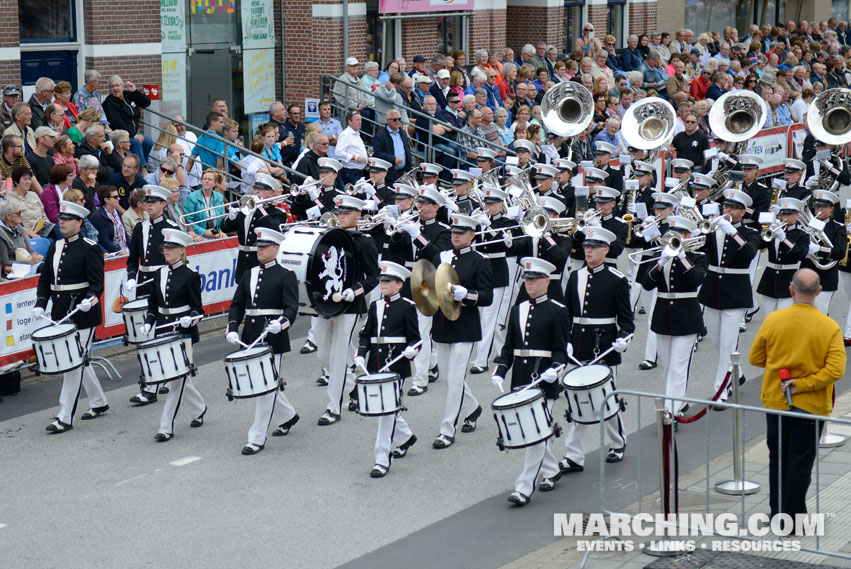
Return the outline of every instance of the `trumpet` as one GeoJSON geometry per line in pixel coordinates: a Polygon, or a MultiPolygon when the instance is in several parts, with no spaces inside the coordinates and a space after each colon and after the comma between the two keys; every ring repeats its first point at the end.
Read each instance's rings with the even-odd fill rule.
{"type": "Polygon", "coordinates": [[[370,231],[379,225],[383,225],[393,220],[389,215],[386,209],[383,209],[374,215],[363,215],[358,221],[357,227],[358,231],[370,231]]]}
{"type": "Polygon", "coordinates": [[[247,217],[252,216],[258,207],[268,204],[274,204],[285,200],[287,198],[282,195],[264,199],[259,199],[253,195],[244,195],[237,200],[222,205],[207,208],[193,212],[180,215],[178,220],[185,225],[189,225],[206,222],[228,216],[228,210],[232,207],[238,207],[243,214],[247,217]],[[224,208],[225,213],[212,216],[206,216],[201,219],[189,222],[189,218],[196,215],[214,211],[220,208],[224,208]]]}
{"type": "MultiPolygon", "coordinates": [[[[820,248],[832,249],[833,245],[831,241],[822,229],[821,231],[810,227],[810,223],[813,217],[808,206],[809,196],[803,200],[805,205],[802,212],[799,216],[799,220],[802,230],[808,234],[811,242],[818,244],[820,248]]],[[[822,253],[816,253],[807,256],[813,263],[818,268],[822,270],[828,270],[834,267],[839,261],[831,258],[826,260],[818,256],[822,253]]]]}
{"type": "Polygon", "coordinates": [[[280,224],[278,229],[282,232],[285,232],[294,227],[311,227],[322,226],[333,229],[338,227],[339,223],[335,215],[331,212],[327,212],[322,214],[318,220],[304,221],[280,224]]]}
{"type": "Polygon", "coordinates": [[[322,184],[321,180],[315,180],[309,177],[305,181],[305,183],[300,185],[298,184],[291,184],[289,188],[289,193],[291,197],[296,197],[304,195],[308,195],[308,189],[318,189],[322,184]]]}
{"type": "Polygon", "coordinates": [[[577,232],[584,232],[585,228],[593,222],[598,221],[601,217],[601,212],[598,210],[590,210],[585,212],[577,218],[574,225],[577,232]]]}
{"type": "Polygon", "coordinates": [[[681,207],[679,210],[679,215],[688,219],[694,222],[701,233],[705,235],[711,233],[713,230],[711,222],[704,217],[697,206],[693,207],[681,207]]]}
{"type": "Polygon", "coordinates": [[[705,244],[706,237],[703,235],[693,237],[683,238],[681,234],[676,231],[668,231],[661,238],[661,245],[649,249],[637,251],[626,256],[635,264],[639,264],[651,262],[656,262],[663,252],[667,252],[673,256],[677,256],[681,253],[686,252],[691,252],[702,248],[705,244]],[[649,256],[645,259],[642,259],[643,256],[649,256]]]}
{"type": "Polygon", "coordinates": [[[401,214],[396,220],[389,220],[384,223],[384,227],[386,235],[391,237],[399,234],[403,232],[402,225],[409,223],[419,223],[419,215],[417,211],[411,209],[401,214]]]}
{"type": "Polygon", "coordinates": [[[354,196],[367,190],[367,187],[371,188],[374,192],[374,188],[369,180],[365,178],[361,178],[353,184],[349,183],[344,186],[344,193],[350,196],[354,196]]]}
{"type": "Polygon", "coordinates": [[[660,221],[654,216],[649,216],[636,227],[634,227],[633,232],[635,236],[642,239],[645,232],[652,227],[658,227],[660,221]]]}
{"type": "Polygon", "coordinates": [[[787,223],[783,222],[777,221],[765,227],[761,231],[760,236],[763,241],[769,242],[774,240],[778,231],[785,231],[787,227],[787,223]]]}

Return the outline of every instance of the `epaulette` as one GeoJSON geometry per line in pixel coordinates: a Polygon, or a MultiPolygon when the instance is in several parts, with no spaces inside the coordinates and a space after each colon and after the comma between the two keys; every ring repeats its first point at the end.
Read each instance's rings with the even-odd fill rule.
{"type": "Polygon", "coordinates": [[[95,246],[99,245],[94,241],[90,239],[84,237],[83,240],[89,244],[90,245],[95,246]]]}
{"type": "Polygon", "coordinates": [[[616,276],[620,278],[626,278],[626,276],[615,268],[609,265],[607,265],[608,270],[616,276]]]}
{"type": "Polygon", "coordinates": [[[551,302],[555,305],[561,308],[566,308],[566,305],[560,302],[561,301],[553,300],[551,298],[551,302]]]}

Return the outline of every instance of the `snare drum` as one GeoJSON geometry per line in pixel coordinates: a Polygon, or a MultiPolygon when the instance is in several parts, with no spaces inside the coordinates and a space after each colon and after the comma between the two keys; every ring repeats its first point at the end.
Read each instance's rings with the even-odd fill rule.
{"type": "Polygon", "coordinates": [[[332,296],[353,286],[356,272],[356,258],[354,252],[354,242],[346,230],[323,227],[304,227],[295,226],[287,232],[280,246],[278,261],[284,267],[293,271],[299,283],[299,313],[304,314],[328,316],[335,316],[348,309],[349,303],[333,302],[332,296]]]}
{"type": "Polygon", "coordinates": [[[166,382],[190,374],[190,365],[183,336],[178,334],[170,334],[138,344],[137,348],[139,361],[142,369],[145,384],[153,384],[166,382]]]}
{"type": "Polygon", "coordinates": [[[614,376],[610,367],[605,365],[596,364],[576,368],[567,373],[562,380],[568,402],[570,417],[571,421],[580,424],[595,424],[600,422],[600,415],[605,420],[611,418],[617,413],[620,404],[616,397],[607,399],[607,396],[615,390],[614,376]]]}
{"type": "Polygon", "coordinates": [[[148,341],[154,338],[154,332],[153,328],[147,335],[142,332],[147,314],[148,302],[146,298],[144,299],[138,299],[125,303],[121,310],[126,329],[126,341],[130,344],[137,344],[148,341]]]}
{"type": "Polygon", "coordinates": [[[274,357],[269,346],[265,345],[259,345],[249,349],[245,349],[228,354],[225,358],[224,363],[229,385],[228,398],[250,398],[259,396],[280,389],[280,384],[274,362],[274,357]]]}
{"type": "Polygon", "coordinates": [[[402,380],[398,374],[388,372],[361,375],[356,378],[356,384],[358,395],[358,414],[366,416],[379,416],[393,414],[401,410],[401,398],[402,380]]]}
{"type": "Polygon", "coordinates": [[[497,398],[491,405],[500,435],[498,446],[513,449],[524,448],[545,441],[553,435],[552,417],[547,407],[543,392],[537,388],[530,388],[505,394],[497,398]]]}
{"type": "Polygon", "coordinates": [[[67,372],[80,367],[84,364],[84,353],[75,324],[68,322],[41,328],[32,333],[31,338],[41,373],[55,374],[67,372]]]}

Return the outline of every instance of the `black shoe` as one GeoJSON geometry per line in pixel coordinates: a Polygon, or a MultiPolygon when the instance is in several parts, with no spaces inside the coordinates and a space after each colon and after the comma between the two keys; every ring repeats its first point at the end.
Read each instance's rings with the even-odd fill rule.
{"type": "Polygon", "coordinates": [[[293,418],[288,421],[284,423],[279,425],[278,428],[273,431],[272,436],[278,437],[287,435],[292,427],[298,422],[300,417],[297,413],[293,418]]]}
{"type": "Polygon", "coordinates": [[[157,394],[155,393],[152,394],[144,391],[136,395],[131,398],[129,402],[142,406],[147,405],[153,403],[157,401],[157,394]]]}
{"type": "Polygon", "coordinates": [[[740,386],[745,384],[746,380],[746,378],[742,373],[739,378],[739,384],[740,386]]]}
{"type": "Polygon", "coordinates": [[[166,442],[172,439],[173,438],[173,434],[160,433],[157,433],[154,438],[156,442],[166,442]]]}
{"type": "Polygon", "coordinates": [[[641,307],[638,312],[638,314],[642,315],[646,314],[644,307],[641,307]]]}
{"type": "Polygon", "coordinates": [[[745,322],[747,323],[751,322],[751,321],[755,315],[759,312],[760,308],[761,307],[757,307],[754,311],[746,313],[745,318],[745,322]]]}
{"type": "Polygon", "coordinates": [[[357,411],[358,409],[358,402],[355,398],[350,398],[348,405],[348,411],[353,412],[357,411]]]}
{"type": "Polygon", "coordinates": [[[428,383],[432,383],[438,380],[439,376],[439,370],[438,366],[434,366],[434,367],[429,369],[428,374],[428,383]]]}
{"type": "Polygon", "coordinates": [[[57,419],[46,427],[46,431],[52,434],[56,434],[65,432],[72,429],[72,425],[64,423],[57,419]]]}
{"type": "Polygon", "coordinates": [[[530,498],[520,492],[516,491],[510,494],[507,500],[512,503],[518,506],[525,506],[529,502],[530,498]]]}
{"type": "Polygon", "coordinates": [[[454,437],[449,436],[441,434],[436,437],[436,438],[433,442],[433,448],[438,449],[442,449],[447,448],[453,444],[454,444],[454,437]]]}
{"type": "Polygon", "coordinates": [[[559,468],[561,473],[566,473],[581,472],[584,470],[584,466],[576,463],[569,458],[565,458],[559,462],[559,468]]]}
{"type": "Polygon", "coordinates": [[[623,460],[625,451],[625,447],[619,449],[609,448],[606,459],[606,463],[615,463],[619,462],[623,460]]]}
{"type": "Polygon", "coordinates": [[[478,406],[474,412],[469,415],[464,421],[461,430],[464,433],[469,433],[475,431],[476,427],[476,422],[478,418],[482,412],[482,407],[478,406]]]}
{"type": "Polygon", "coordinates": [[[543,492],[552,491],[557,483],[560,479],[563,474],[559,471],[555,476],[548,478],[543,479],[539,486],[539,490],[543,492]]]}
{"type": "Polygon", "coordinates": [[[316,384],[320,386],[327,386],[328,384],[328,377],[324,375],[323,375],[316,379],[316,384]]]}
{"type": "Polygon", "coordinates": [[[109,406],[106,405],[101,407],[92,408],[85,412],[81,417],[82,420],[90,420],[104,414],[109,410],[109,406]]]}
{"type": "Polygon", "coordinates": [[[641,370],[648,370],[653,369],[657,367],[657,363],[649,360],[644,360],[638,365],[638,369],[641,370]]]}
{"type": "Polygon", "coordinates": [[[306,341],[300,350],[300,354],[307,354],[315,352],[317,350],[317,346],[310,340],[306,340],[306,341]]]}
{"type": "Polygon", "coordinates": [[[380,478],[385,476],[390,468],[380,465],[376,464],[373,468],[370,473],[370,478],[380,478]]]}
{"type": "Polygon", "coordinates": [[[408,390],[407,395],[410,396],[417,396],[422,394],[428,391],[428,385],[422,387],[414,385],[408,390]]]}
{"type": "Polygon", "coordinates": [[[404,443],[395,449],[392,450],[392,456],[397,459],[405,457],[408,451],[417,441],[417,436],[412,434],[410,438],[404,443]]]}
{"type": "Polygon", "coordinates": [[[196,418],[193,419],[190,424],[190,427],[195,428],[197,428],[203,426],[204,422],[204,416],[207,410],[205,407],[205,409],[201,415],[196,418]]]}
{"type": "Polygon", "coordinates": [[[341,415],[333,413],[329,410],[326,410],[324,414],[320,417],[318,421],[318,425],[325,426],[333,424],[341,420],[341,415]]]}
{"type": "Polygon", "coordinates": [[[168,394],[170,390],[167,384],[165,383],[158,389],[158,394],[164,394],[162,395],[168,394]]]}
{"type": "Polygon", "coordinates": [[[470,369],[470,373],[473,374],[480,374],[484,373],[488,371],[488,367],[479,366],[475,366],[470,369]]]}
{"type": "Polygon", "coordinates": [[[244,447],[241,452],[241,454],[246,455],[250,455],[257,454],[265,448],[265,445],[255,445],[251,443],[247,443],[244,447]]]}

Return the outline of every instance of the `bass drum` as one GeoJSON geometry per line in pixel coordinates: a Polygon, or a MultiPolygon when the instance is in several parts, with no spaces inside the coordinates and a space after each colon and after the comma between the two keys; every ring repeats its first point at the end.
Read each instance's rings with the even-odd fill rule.
{"type": "Polygon", "coordinates": [[[344,312],[349,305],[344,302],[333,302],[332,298],[335,293],[341,293],[354,284],[357,270],[353,239],[346,230],[303,226],[295,226],[286,233],[280,247],[278,261],[282,266],[293,271],[299,283],[299,314],[333,317],[344,312]]]}

